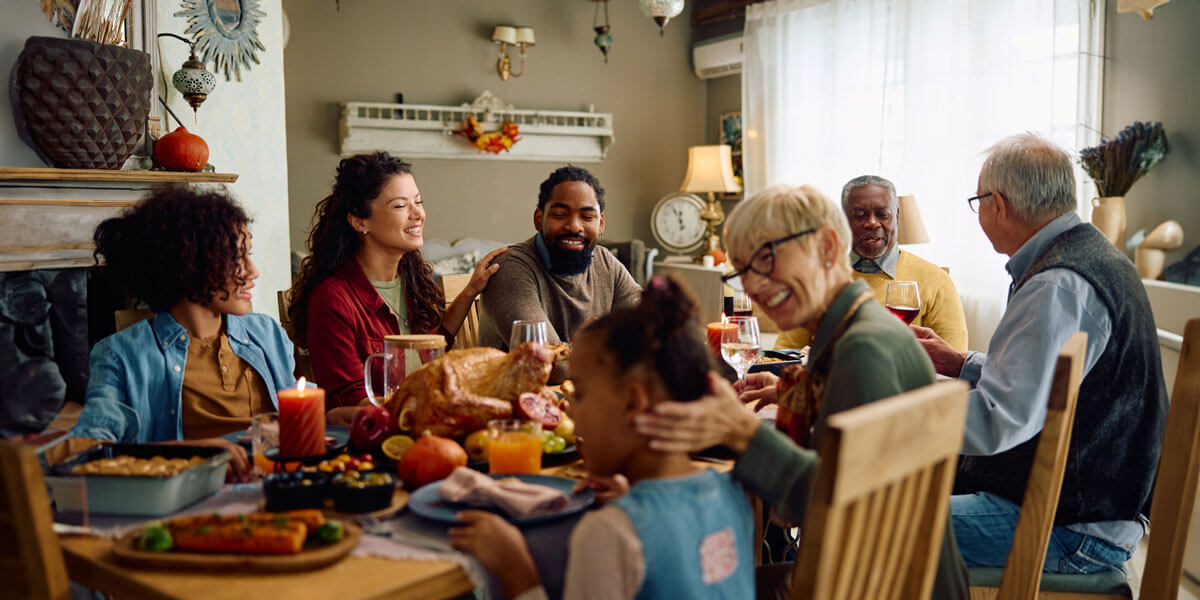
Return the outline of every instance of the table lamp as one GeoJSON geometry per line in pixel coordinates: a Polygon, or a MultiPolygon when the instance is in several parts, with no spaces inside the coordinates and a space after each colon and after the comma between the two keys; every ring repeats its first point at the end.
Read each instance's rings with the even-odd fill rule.
{"type": "Polygon", "coordinates": [[[898,197],[898,225],[897,242],[902,245],[928,243],[930,239],[925,227],[915,196],[911,195],[903,195],[898,197]]]}
{"type": "Polygon", "coordinates": [[[722,223],[725,217],[722,207],[715,197],[716,192],[727,193],[741,191],[741,187],[734,177],[731,157],[732,151],[730,145],[689,146],[689,155],[688,166],[684,181],[679,189],[683,193],[707,193],[707,204],[699,216],[707,225],[708,246],[705,251],[720,248],[720,242],[716,227],[722,223]]]}

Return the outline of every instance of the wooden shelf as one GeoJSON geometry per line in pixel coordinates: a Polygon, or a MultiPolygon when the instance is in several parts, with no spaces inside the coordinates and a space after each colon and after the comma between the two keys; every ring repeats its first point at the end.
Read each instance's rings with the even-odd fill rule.
{"type": "Polygon", "coordinates": [[[72,169],[0,167],[0,180],[25,181],[71,181],[82,182],[93,181],[141,183],[232,183],[237,181],[239,175],[232,173],[183,172],[161,171],[72,169]]]}

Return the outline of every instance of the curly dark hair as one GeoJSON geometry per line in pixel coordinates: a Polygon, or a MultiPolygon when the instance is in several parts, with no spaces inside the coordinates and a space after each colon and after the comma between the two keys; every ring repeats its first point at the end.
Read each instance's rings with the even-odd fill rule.
{"type": "Polygon", "coordinates": [[[585,325],[579,335],[597,335],[601,346],[613,357],[619,375],[642,363],[660,378],[666,390],[675,401],[693,401],[704,395],[708,391],[707,373],[712,367],[712,362],[697,315],[698,302],[674,277],[656,276],[647,285],[638,304],[619,308],[585,325]]]}
{"type": "MultiPolygon", "coordinates": [[[[382,189],[392,176],[412,173],[410,164],[383,151],[346,157],[339,163],[332,192],[317,204],[308,241],[309,256],[303,259],[298,276],[290,291],[289,315],[292,339],[301,346],[307,345],[307,314],[311,295],[318,285],[353,259],[361,243],[360,237],[347,220],[348,214],[367,219],[371,214],[371,203],[382,193],[382,189]]],[[[403,280],[413,332],[433,332],[440,326],[445,304],[444,295],[434,281],[432,267],[424,260],[420,250],[404,253],[399,263],[397,273],[403,280]]]]}
{"type": "Polygon", "coordinates": [[[573,181],[585,182],[595,190],[601,214],[605,209],[605,192],[597,178],[585,169],[572,165],[568,165],[557,169],[540,185],[537,208],[543,210],[555,187],[561,183],[573,181]]]}
{"type": "Polygon", "coordinates": [[[98,226],[94,234],[96,264],[103,257],[106,269],[129,293],[147,303],[154,312],[163,312],[183,300],[203,304],[228,297],[228,285],[232,280],[240,286],[246,281],[237,275],[242,259],[248,252],[248,241],[241,232],[250,221],[244,211],[230,198],[226,190],[199,190],[176,184],[160,188],[118,217],[107,219],[98,226]]]}

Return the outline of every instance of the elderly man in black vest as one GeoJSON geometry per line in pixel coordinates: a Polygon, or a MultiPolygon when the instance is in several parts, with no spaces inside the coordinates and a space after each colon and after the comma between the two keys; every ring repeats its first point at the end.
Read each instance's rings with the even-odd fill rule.
{"type": "Polygon", "coordinates": [[[1084,370],[1062,489],[1045,564],[1046,572],[1091,573],[1112,569],[1129,559],[1145,528],[1167,409],[1156,330],[1145,290],[1133,264],[1090,224],[1082,222],[1076,214],[1075,181],[1070,157],[1061,148],[1030,133],[1007,138],[991,148],[979,175],[977,195],[967,200],[996,251],[1011,257],[1006,266],[1012,280],[1007,307],[986,353],[956,351],[927,328],[913,327],[939,372],[972,383],[961,464],[950,506],[958,544],[968,566],[1003,566],[1007,558],[1038,436],[1044,422],[1057,351],[1076,330],[1088,333],[1084,370]]]}

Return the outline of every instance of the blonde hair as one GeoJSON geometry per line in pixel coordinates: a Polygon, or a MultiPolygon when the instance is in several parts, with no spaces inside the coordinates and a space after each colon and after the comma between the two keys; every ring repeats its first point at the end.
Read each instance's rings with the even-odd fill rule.
{"type": "MultiPolygon", "coordinates": [[[[840,259],[840,264],[849,269],[849,248],[851,233],[842,209],[814,187],[806,185],[798,186],[778,185],[773,186],[738,204],[729,215],[725,225],[725,244],[731,255],[739,250],[747,257],[768,241],[791,234],[828,225],[837,233],[840,259]]],[[[808,251],[812,250],[815,236],[804,236],[798,240],[808,251]]]]}

